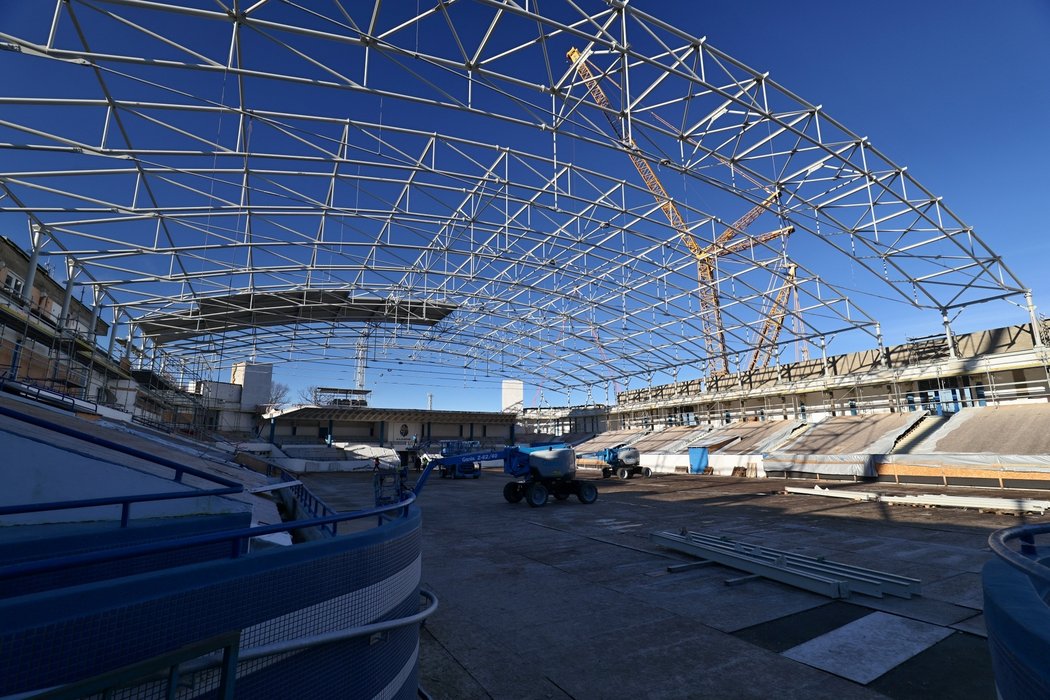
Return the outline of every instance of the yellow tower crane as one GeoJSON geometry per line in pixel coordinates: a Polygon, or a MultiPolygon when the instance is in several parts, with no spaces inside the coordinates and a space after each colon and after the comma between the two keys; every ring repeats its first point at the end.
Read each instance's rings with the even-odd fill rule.
{"type": "Polygon", "coordinates": [[[758,367],[764,367],[768,365],[774,356],[777,341],[784,324],[785,317],[787,313],[787,303],[791,293],[795,290],[797,265],[789,262],[783,284],[777,293],[765,316],[763,326],[756,341],[756,345],[749,362],[748,372],[752,371],[758,367]]]}
{"type": "Polygon", "coordinates": [[[717,285],[715,265],[718,257],[744,250],[756,244],[791,234],[793,227],[789,226],[731,243],[732,239],[747,228],[778,196],[778,192],[771,192],[768,197],[728,228],[709,246],[701,247],[692,235],[672,200],[649,163],[642,155],[633,138],[621,134],[610,103],[582,52],[574,47],[567,52],[567,56],[586,86],[594,102],[601,107],[613,130],[642,179],[668,220],[696,261],[699,286],[699,298],[704,341],[709,359],[709,376],[716,376],[728,374],[727,348],[717,285]]]}

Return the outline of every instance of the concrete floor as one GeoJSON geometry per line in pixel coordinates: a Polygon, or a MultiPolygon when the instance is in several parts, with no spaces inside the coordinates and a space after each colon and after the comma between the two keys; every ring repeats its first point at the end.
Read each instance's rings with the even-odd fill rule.
{"type": "MultiPolygon", "coordinates": [[[[502,499],[503,474],[488,469],[479,480],[430,480],[418,502],[424,513],[424,586],[436,592],[441,604],[422,630],[421,686],[435,698],[995,698],[982,618],[981,567],[991,555],[985,543],[989,532],[1021,522],[1020,517],[957,509],[904,507],[780,493],[785,485],[810,486],[813,482],[677,475],[625,481],[599,479],[596,472],[580,470],[599,485],[599,501],[587,507],[572,499],[535,509],[502,499]],[[909,599],[855,596],[839,602],[766,579],[727,587],[726,583],[742,573],[718,565],[669,574],[667,567],[690,559],[652,544],[650,532],[686,528],[921,579],[923,595],[909,599]]],[[[365,506],[371,491],[370,474],[324,474],[303,478],[331,506],[342,510],[365,506]]],[[[848,484],[843,487],[894,493],[930,493],[932,488],[848,484]]],[[[1033,493],[950,489],[953,494],[1009,497],[1033,493]]]]}

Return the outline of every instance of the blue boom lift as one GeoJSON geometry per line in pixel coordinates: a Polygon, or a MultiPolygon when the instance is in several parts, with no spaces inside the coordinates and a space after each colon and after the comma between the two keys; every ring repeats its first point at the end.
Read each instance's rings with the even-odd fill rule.
{"type": "Polygon", "coordinates": [[[547,446],[533,448],[516,446],[436,458],[428,463],[412,491],[418,496],[433,469],[451,470],[454,475],[461,465],[472,465],[487,461],[503,460],[504,473],[516,478],[504,486],[503,495],[508,502],[517,503],[523,499],[532,507],[544,506],[551,494],[558,500],[564,500],[574,494],[582,504],[593,504],[598,498],[597,488],[593,483],[576,479],[575,453],[567,446],[547,446]]]}
{"type": "Polygon", "coordinates": [[[652,476],[652,469],[640,466],[640,454],[637,448],[631,447],[625,444],[621,444],[600,451],[581,454],[580,457],[593,457],[604,462],[607,466],[602,467],[602,478],[608,478],[614,474],[620,479],[627,479],[637,474],[641,474],[648,478],[652,476]]]}

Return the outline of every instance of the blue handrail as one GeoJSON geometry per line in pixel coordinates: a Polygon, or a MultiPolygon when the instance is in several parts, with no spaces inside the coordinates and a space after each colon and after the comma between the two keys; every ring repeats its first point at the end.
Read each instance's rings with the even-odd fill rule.
{"type": "Polygon", "coordinates": [[[204,496],[219,496],[239,493],[244,489],[238,488],[223,488],[219,489],[198,490],[103,497],[68,501],[28,504],[0,507],[0,516],[59,510],[64,510],[117,505],[121,506],[121,528],[127,527],[132,503],[140,503],[193,498],[204,496]]]}
{"type": "Polygon", "coordinates": [[[221,488],[113,496],[46,503],[26,504],[0,507],[0,516],[116,505],[121,507],[120,528],[128,527],[131,503],[138,503],[193,498],[204,496],[224,496],[244,492],[243,485],[147,452],[96,436],[41,418],[0,406],[0,414],[81,440],[139,458],[175,471],[174,482],[181,483],[183,474],[189,474],[213,483],[219,484],[221,488]]]}
{"type": "MultiPolygon", "coordinates": [[[[321,517],[338,513],[300,482],[294,486],[290,487],[299,505],[315,517],[321,517]]],[[[296,477],[282,467],[265,460],[258,460],[263,462],[266,476],[272,478],[279,478],[282,482],[297,481],[296,477]]],[[[333,523],[327,530],[333,537],[336,533],[336,527],[333,523]]]]}
{"type": "Polygon", "coordinates": [[[0,580],[21,576],[45,573],[72,567],[119,560],[193,547],[226,542],[230,543],[230,559],[241,557],[241,544],[244,540],[269,534],[313,527],[321,527],[341,522],[376,516],[393,511],[402,510],[402,516],[407,515],[409,506],[415,501],[415,495],[407,491],[401,502],[366,509],[322,517],[199,535],[158,542],[140,544],[106,550],[61,556],[48,559],[24,562],[0,567],[0,580]]]}
{"type": "Polygon", "coordinates": [[[1039,550],[1035,543],[1035,535],[1050,533],[1050,523],[1015,526],[991,533],[988,540],[990,549],[1008,564],[1032,577],[1040,579],[1046,583],[1050,583],[1050,566],[1041,563],[1038,558],[1040,554],[1039,550]],[[1021,545],[1019,551],[1012,548],[1008,543],[1014,540],[1019,540],[1021,545]]]}
{"type": "Polygon", "coordinates": [[[236,482],[182,464],[173,460],[84,432],[58,423],[0,406],[0,415],[16,419],[102,447],[145,460],[176,471],[174,481],[181,483],[183,475],[187,474],[227,487],[243,491],[243,486],[236,482]]]}

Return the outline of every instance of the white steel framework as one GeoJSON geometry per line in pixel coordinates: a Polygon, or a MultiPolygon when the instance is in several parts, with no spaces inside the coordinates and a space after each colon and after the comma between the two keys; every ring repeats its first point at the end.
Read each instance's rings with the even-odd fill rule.
{"type": "Polygon", "coordinates": [[[716,257],[713,277],[726,345],[738,370],[761,337],[769,308],[789,284],[796,299],[775,353],[796,342],[816,345],[854,329],[881,343],[878,319],[858,308],[856,300],[888,298],[946,319],[974,303],[1023,297],[1026,289],[969,227],[905,170],[813,105],[684,30],[624,2],[463,0],[394,3],[195,0],[173,3],[138,0],[60,0],[48,9],[34,3],[0,31],[3,71],[21,78],[0,99],[0,222],[32,227],[40,261],[60,258],[113,314],[117,332],[174,356],[197,357],[214,370],[242,361],[354,361],[365,337],[371,366],[390,368],[415,363],[569,389],[703,374],[709,362],[694,258],[628,161],[627,142],[654,168],[690,234],[705,249],[746,212],[778,193],[751,231],[794,229],[792,236],[738,245],[716,257]],[[611,106],[597,105],[565,56],[573,46],[586,52],[611,106]],[[607,117],[621,126],[612,138],[607,117]]]}

